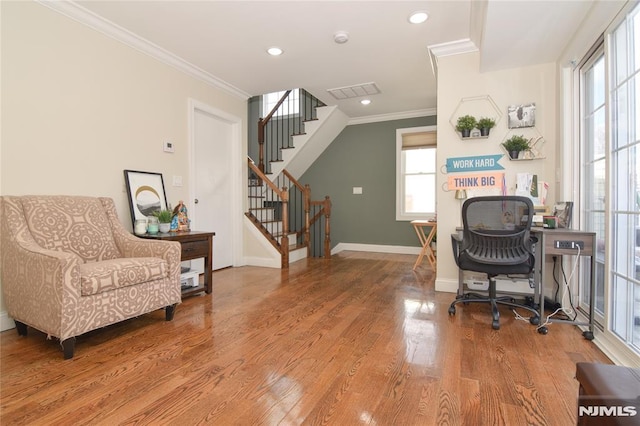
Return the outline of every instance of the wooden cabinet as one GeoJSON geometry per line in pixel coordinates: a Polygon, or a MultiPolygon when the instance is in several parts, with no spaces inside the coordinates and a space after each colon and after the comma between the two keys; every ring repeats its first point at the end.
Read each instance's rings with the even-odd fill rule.
{"type": "Polygon", "coordinates": [[[199,293],[204,291],[209,295],[212,291],[212,247],[214,232],[186,231],[188,232],[179,232],[159,233],[154,235],[146,234],[137,236],[144,238],[171,241],[178,241],[181,245],[181,260],[183,261],[204,258],[205,271],[204,272],[204,283],[197,286],[182,291],[182,297],[199,293]]]}

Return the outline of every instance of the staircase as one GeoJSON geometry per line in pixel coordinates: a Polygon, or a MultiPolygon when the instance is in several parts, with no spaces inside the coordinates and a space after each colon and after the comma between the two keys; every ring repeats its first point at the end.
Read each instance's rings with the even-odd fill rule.
{"type": "MultiPolygon", "coordinates": [[[[287,268],[290,262],[304,258],[313,253],[310,249],[312,227],[321,228],[317,238],[322,240],[321,251],[326,258],[330,258],[330,229],[329,222],[331,203],[329,197],[319,201],[312,201],[310,187],[302,185],[297,181],[318,157],[347,125],[348,117],[335,106],[326,106],[305,91],[303,96],[312,97],[312,102],[305,99],[300,101],[301,105],[311,103],[312,112],[301,111],[299,116],[304,117],[297,125],[287,124],[287,131],[269,130],[270,120],[285,101],[291,91],[287,91],[283,97],[265,119],[260,119],[258,126],[260,160],[258,166],[249,158],[249,168],[248,209],[245,214],[262,235],[281,254],[281,268],[287,268]],[[278,134],[278,138],[272,137],[274,133],[278,134]]],[[[286,120],[281,119],[277,125],[281,128],[286,120]]]]}
{"type": "Polygon", "coordinates": [[[292,135],[293,145],[291,148],[286,148],[281,150],[281,160],[271,161],[269,176],[277,176],[286,168],[292,176],[298,179],[305,172],[346,126],[348,122],[348,117],[335,106],[324,106],[316,108],[317,119],[304,121],[304,133],[292,135]]]}

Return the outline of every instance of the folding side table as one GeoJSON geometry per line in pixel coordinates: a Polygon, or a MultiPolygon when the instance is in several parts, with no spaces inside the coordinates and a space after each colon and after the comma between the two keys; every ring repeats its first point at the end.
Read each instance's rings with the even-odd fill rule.
{"type": "Polygon", "coordinates": [[[413,268],[414,271],[420,264],[425,256],[435,271],[436,268],[436,258],[430,246],[431,243],[436,233],[437,225],[437,221],[419,220],[413,220],[411,222],[419,238],[422,248],[417,260],[413,268]],[[425,228],[428,228],[428,233],[425,233],[425,228]]]}

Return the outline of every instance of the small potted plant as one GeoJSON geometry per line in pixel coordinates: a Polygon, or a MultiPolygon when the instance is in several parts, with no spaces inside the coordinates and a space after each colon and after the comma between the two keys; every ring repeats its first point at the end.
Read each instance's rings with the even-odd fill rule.
{"type": "Polygon", "coordinates": [[[173,212],[170,210],[160,210],[155,212],[154,211],[154,216],[158,219],[159,225],[159,231],[163,233],[167,233],[170,229],[170,225],[173,217],[173,212]]]}
{"type": "Polygon", "coordinates": [[[476,127],[480,130],[481,136],[489,136],[490,130],[490,129],[494,127],[496,123],[494,119],[486,117],[481,117],[478,121],[477,125],[476,127]]]}
{"type": "Polygon", "coordinates": [[[477,122],[475,117],[469,115],[465,115],[458,118],[456,128],[457,131],[461,132],[463,138],[469,137],[472,129],[476,128],[477,122]]]}
{"type": "Polygon", "coordinates": [[[526,151],[530,149],[529,141],[521,135],[514,135],[509,138],[502,144],[507,152],[509,153],[511,159],[518,159],[520,151],[526,151]]]}

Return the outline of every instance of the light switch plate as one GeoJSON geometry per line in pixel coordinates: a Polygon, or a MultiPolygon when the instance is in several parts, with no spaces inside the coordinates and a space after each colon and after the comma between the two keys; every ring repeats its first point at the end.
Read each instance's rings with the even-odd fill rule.
{"type": "Polygon", "coordinates": [[[358,194],[358,195],[363,193],[363,188],[361,187],[353,187],[353,194],[358,194]]]}
{"type": "Polygon", "coordinates": [[[183,184],[182,180],[182,176],[173,176],[173,186],[176,187],[181,187],[183,184]]]}
{"type": "Polygon", "coordinates": [[[163,144],[163,151],[166,152],[170,153],[174,153],[174,147],[173,143],[169,141],[165,141],[163,144]]]}

